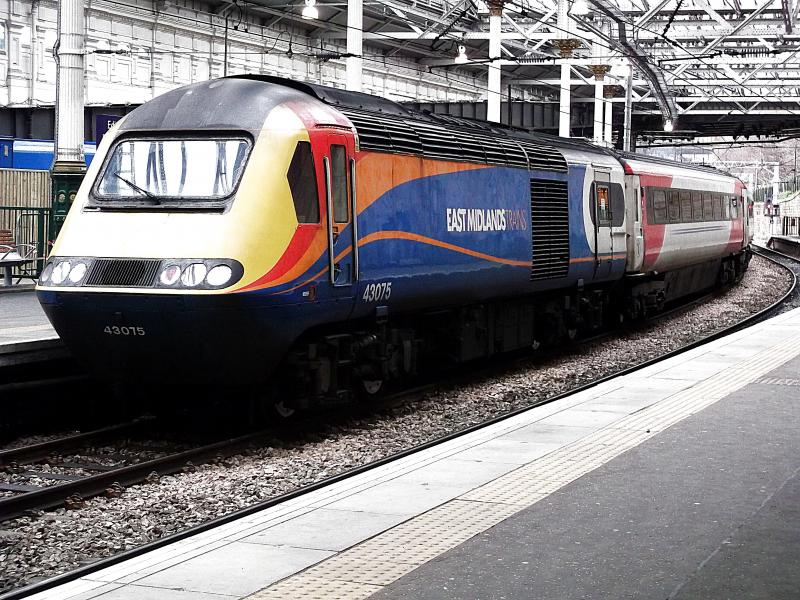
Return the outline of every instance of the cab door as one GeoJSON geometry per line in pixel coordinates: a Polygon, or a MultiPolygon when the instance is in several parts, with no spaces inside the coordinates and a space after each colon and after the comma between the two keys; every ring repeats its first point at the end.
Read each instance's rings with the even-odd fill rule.
{"type": "Polygon", "coordinates": [[[612,219],[610,173],[599,170],[595,170],[592,199],[591,197],[593,215],[595,239],[595,278],[604,278],[610,276],[613,259],[613,250],[612,219]]]}
{"type": "Polygon", "coordinates": [[[323,145],[323,171],[325,190],[326,218],[326,227],[328,242],[328,282],[334,297],[339,298],[354,297],[355,285],[358,279],[358,237],[356,213],[354,144],[353,137],[336,131],[329,131],[324,134],[326,138],[323,145]]]}

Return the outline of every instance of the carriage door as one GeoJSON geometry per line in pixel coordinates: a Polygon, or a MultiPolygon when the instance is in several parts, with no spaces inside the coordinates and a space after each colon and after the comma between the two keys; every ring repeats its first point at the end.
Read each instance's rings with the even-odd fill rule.
{"type": "Polygon", "coordinates": [[[334,292],[334,296],[354,296],[353,284],[358,278],[358,258],[356,212],[354,143],[353,138],[337,132],[327,132],[326,153],[323,159],[327,213],[326,224],[328,240],[328,252],[329,282],[334,292]]]}
{"type": "Polygon", "coordinates": [[[594,223],[595,243],[595,277],[602,278],[610,276],[613,256],[612,214],[611,207],[610,173],[601,171],[595,170],[595,180],[593,185],[592,204],[592,214],[594,223]]]}

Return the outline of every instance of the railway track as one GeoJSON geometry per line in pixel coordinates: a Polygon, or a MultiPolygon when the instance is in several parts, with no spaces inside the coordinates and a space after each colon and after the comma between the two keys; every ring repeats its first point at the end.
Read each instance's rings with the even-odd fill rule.
{"type": "Polygon", "coordinates": [[[114,497],[121,495],[125,487],[146,481],[153,478],[180,472],[197,464],[227,457],[242,451],[251,444],[261,441],[273,432],[261,431],[173,452],[147,460],[132,462],[119,455],[105,453],[99,454],[92,450],[92,444],[146,432],[151,419],[140,419],[80,434],[62,437],[38,444],[0,451],[0,468],[13,478],[37,482],[33,484],[0,482],[0,493],[5,493],[6,497],[0,497],[0,523],[36,511],[62,506],[69,508],[81,508],[85,499],[99,495],[114,497]],[[79,460],[65,460],[61,457],[88,448],[88,452],[78,452],[79,460]],[[109,457],[116,464],[107,464],[109,457]]]}
{"type": "Polygon", "coordinates": [[[800,307],[800,289],[797,285],[797,281],[800,280],[800,259],[760,245],[753,245],[753,250],[755,254],[782,266],[793,274],[795,278],[795,285],[782,303],[784,310],[800,307]]]}
{"type": "MultiPolygon", "coordinates": [[[[0,522],[36,511],[62,506],[79,508],[87,498],[98,495],[117,496],[126,487],[146,481],[150,477],[177,473],[192,465],[232,455],[260,440],[276,437],[276,430],[264,430],[203,445],[132,464],[124,463],[112,466],[88,459],[61,461],[52,458],[91,444],[142,431],[149,421],[141,419],[30,446],[0,451],[0,469],[17,476],[48,484],[0,483],[0,493],[13,494],[0,498],[0,522]],[[56,467],[56,472],[41,469],[41,463],[48,460],[47,468],[56,467]]],[[[800,297],[796,283],[800,273],[800,260],[766,249],[758,248],[757,253],[791,270],[795,275],[795,283],[789,293],[777,303],[743,321],[734,328],[727,328],[699,341],[694,346],[766,317],[780,304],[795,296],[800,297]]],[[[529,353],[513,361],[499,359],[481,367],[455,368],[444,376],[451,384],[489,377],[530,359],[529,353]]],[[[399,406],[436,389],[439,377],[435,382],[423,382],[410,388],[386,395],[368,407],[371,411],[399,406]]],[[[715,292],[711,292],[675,306],[646,320],[643,324],[648,325],[707,301],[715,292]]],[[[616,332],[605,331],[575,342],[583,344],[600,342],[616,332]]],[[[306,420],[305,427],[314,430],[314,424],[306,420]]]]}

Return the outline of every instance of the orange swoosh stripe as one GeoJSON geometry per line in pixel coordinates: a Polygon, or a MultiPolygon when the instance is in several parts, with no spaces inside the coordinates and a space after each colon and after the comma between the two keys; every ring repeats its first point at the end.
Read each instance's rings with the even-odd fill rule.
{"type": "MultiPolygon", "coordinates": [[[[624,259],[628,256],[625,254],[618,254],[600,253],[598,255],[598,259],[608,259],[615,260],[624,259]]],[[[596,259],[592,254],[592,256],[573,258],[570,261],[570,263],[575,263],[592,262],[596,259]]]]}
{"type": "MultiPolygon", "coordinates": [[[[502,258],[494,256],[410,232],[398,231],[380,231],[368,235],[358,241],[358,246],[362,247],[373,242],[390,239],[400,239],[417,242],[442,248],[460,253],[491,262],[513,266],[531,268],[531,261],[520,261],[502,258]]],[[[329,270],[327,266],[316,274],[291,288],[274,293],[273,295],[280,295],[288,293],[316,280],[329,270]]],[[[597,258],[616,260],[626,258],[626,254],[600,254],[597,258]]],[[[353,250],[350,245],[335,257],[335,262],[339,262],[353,250]]],[[[571,258],[570,263],[594,262],[594,255],[589,257],[571,258]]]]}
{"type": "Polygon", "coordinates": [[[442,248],[471,256],[492,262],[513,266],[530,267],[530,261],[518,261],[497,257],[487,254],[431,238],[413,233],[401,231],[380,231],[368,235],[360,239],[358,243],[359,247],[366,245],[375,241],[390,239],[401,239],[418,242],[442,248]]]}

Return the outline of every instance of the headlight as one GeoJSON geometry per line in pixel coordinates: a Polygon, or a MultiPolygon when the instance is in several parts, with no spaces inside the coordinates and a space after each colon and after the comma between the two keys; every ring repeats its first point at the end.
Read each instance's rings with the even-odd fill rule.
{"type": "Polygon", "coordinates": [[[181,275],[181,269],[179,265],[175,264],[170,264],[163,269],[160,275],[160,282],[164,285],[170,286],[175,284],[179,279],[181,275]]]}
{"type": "Polygon", "coordinates": [[[43,283],[47,282],[49,280],[53,270],[53,263],[50,263],[45,267],[40,276],[40,282],[43,283]]]}
{"type": "Polygon", "coordinates": [[[79,283],[84,277],[87,271],[87,265],[84,263],[78,263],[70,269],[68,277],[70,281],[75,284],[79,283]]]}
{"type": "Polygon", "coordinates": [[[208,273],[206,277],[206,281],[209,285],[217,287],[226,284],[231,278],[233,273],[231,268],[227,265],[218,265],[212,268],[208,273]]]}
{"type": "Polygon", "coordinates": [[[185,286],[190,287],[194,287],[200,284],[206,276],[207,269],[204,263],[192,263],[183,272],[181,279],[181,283],[185,286]]]}
{"type": "Polygon", "coordinates": [[[62,261],[55,266],[52,273],[52,282],[57,285],[59,285],[64,282],[68,275],[70,270],[71,266],[69,261],[62,261]]]}

